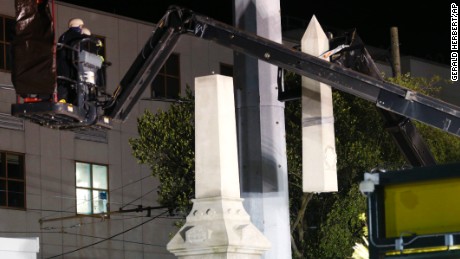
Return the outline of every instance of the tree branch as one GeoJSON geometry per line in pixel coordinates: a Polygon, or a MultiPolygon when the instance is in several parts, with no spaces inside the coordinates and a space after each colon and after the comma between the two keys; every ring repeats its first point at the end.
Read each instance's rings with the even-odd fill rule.
{"type": "Polygon", "coordinates": [[[301,258],[302,256],[302,254],[298,249],[294,238],[291,233],[291,246],[294,253],[297,258],[301,258]]]}
{"type": "Polygon", "coordinates": [[[303,193],[301,204],[301,207],[297,215],[297,217],[294,223],[291,228],[291,234],[292,234],[299,224],[304,216],[308,204],[312,198],[313,197],[313,193],[303,193]]]}

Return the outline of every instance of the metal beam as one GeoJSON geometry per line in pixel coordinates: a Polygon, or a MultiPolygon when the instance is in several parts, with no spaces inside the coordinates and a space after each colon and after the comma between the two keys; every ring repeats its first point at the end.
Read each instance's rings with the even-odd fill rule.
{"type": "Polygon", "coordinates": [[[281,44],[238,29],[229,25],[204,16],[194,14],[192,11],[178,7],[172,7],[159,23],[158,28],[147,42],[144,48],[123,79],[113,96],[114,101],[110,107],[106,108],[105,115],[115,119],[125,120],[142,93],[156,75],[174,48],[181,34],[189,34],[212,41],[241,53],[249,55],[298,74],[329,85],[334,88],[374,103],[380,108],[424,123],[460,137],[460,111],[459,107],[382,80],[371,77],[287,47],[281,44]]]}
{"type": "Polygon", "coordinates": [[[196,15],[193,24],[194,29],[189,31],[198,37],[210,40],[239,52],[258,58],[272,64],[332,86],[337,89],[374,103],[380,108],[417,120],[455,135],[460,136],[460,108],[456,106],[431,97],[426,96],[394,84],[365,75],[318,58],[286,47],[280,44],[258,36],[237,29],[229,25],[211,19],[207,17],[196,15]]]}

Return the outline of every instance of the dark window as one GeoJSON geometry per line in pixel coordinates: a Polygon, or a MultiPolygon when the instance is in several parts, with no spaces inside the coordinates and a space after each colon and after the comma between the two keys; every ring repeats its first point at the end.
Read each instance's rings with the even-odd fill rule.
{"type": "Polygon", "coordinates": [[[180,93],[180,55],[172,53],[163,67],[160,70],[156,77],[153,81],[151,87],[151,98],[160,98],[175,99],[179,97],[180,93]]]}
{"type": "Polygon", "coordinates": [[[84,214],[88,215],[106,213],[108,210],[108,166],[82,162],[76,162],[76,188],[77,214],[84,214]]]}
{"type": "Polygon", "coordinates": [[[0,207],[17,208],[25,208],[25,185],[24,162],[24,156],[20,154],[11,153],[7,152],[0,152],[0,207]]]}
{"type": "Polygon", "coordinates": [[[220,63],[220,74],[226,76],[233,77],[233,65],[226,64],[222,63],[220,63]]]}
{"type": "Polygon", "coordinates": [[[0,17],[0,70],[12,71],[11,70],[11,64],[12,60],[11,55],[11,43],[14,36],[14,28],[15,20],[12,18],[1,16],[0,17]]]}

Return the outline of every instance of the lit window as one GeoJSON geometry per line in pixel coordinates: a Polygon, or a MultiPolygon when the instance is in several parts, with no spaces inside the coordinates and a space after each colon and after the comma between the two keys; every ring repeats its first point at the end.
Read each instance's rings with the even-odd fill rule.
{"type": "Polygon", "coordinates": [[[88,215],[106,213],[108,204],[108,172],[107,167],[108,166],[81,162],[76,162],[76,186],[77,208],[77,214],[84,214],[88,215]]]}
{"type": "Polygon", "coordinates": [[[170,56],[153,81],[151,87],[151,97],[155,99],[160,98],[173,99],[177,99],[180,94],[180,58],[178,54],[170,54],[170,56]]]}
{"type": "Polygon", "coordinates": [[[15,208],[25,208],[25,184],[24,161],[24,156],[20,154],[17,154],[5,152],[0,152],[0,207],[15,208]]]}
{"type": "Polygon", "coordinates": [[[4,70],[11,71],[12,60],[11,59],[11,44],[14,34],[14,27],[15,21],[13,18],[3,17],[5,16],[0,16],[0,70],[4,70]]]}

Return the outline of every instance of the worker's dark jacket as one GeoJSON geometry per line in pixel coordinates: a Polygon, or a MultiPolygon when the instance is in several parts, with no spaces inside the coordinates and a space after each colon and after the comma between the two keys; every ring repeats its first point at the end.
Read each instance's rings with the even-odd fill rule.
{"type": "Polygon", "coordinates": [[[60,76],[66,77],[72,80],[76,81],[77,77],[77,70],[75,64],[72,63],[72,57],[74,54],[71,48],[76,42],[85,37],[81,33],[81,29],[77,27],[71,27],[63,34],[59,37],[58,43],[64,44],[66,46],[58,46],[56,53],[57,71],[57,75],[60,76]]]}

